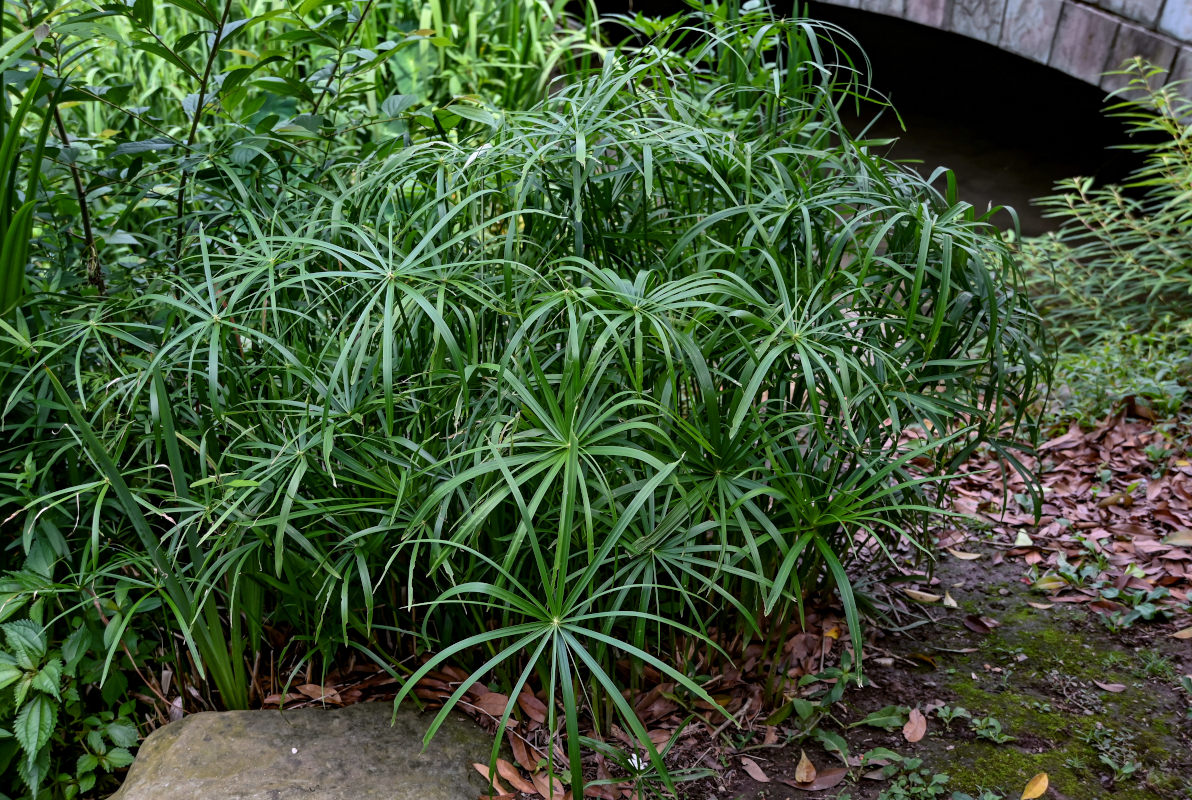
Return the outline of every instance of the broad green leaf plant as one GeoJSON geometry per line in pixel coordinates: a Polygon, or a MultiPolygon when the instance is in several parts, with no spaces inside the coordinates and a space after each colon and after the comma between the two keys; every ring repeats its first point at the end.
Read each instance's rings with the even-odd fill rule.
{"type": "MultiPolygon", "coordinates": [[[[735,633],[766,648],[774,697],[783,691],[781,644],[811,604],[837,604],[849,628],[848,675],[864,670],[863,607],[854,580],[905,543],[929,554],[928,529],[954,467],[978,446],[1008,454],[1047,364],[1013,251],[987,216],[956,200],[946,173],[929,180],[871,153],[839,120],[844,102],[868,102],[863,70],[842,56],[843,31],[801,18],[779,19],[758,5],[710,4],[670,21],[620,19],[636,36],[614,49],[541,27],[537,45],[446,2],[434,6],[387,62],[372,38],[387,35],[368,2],[315,26],[311,2],[272,17],[190,2],[163,8],[141,2],[99,13],[87,23],[126,37],[166,75],[193,71],[179,117],[124,111],[139,138],[110,149],[120,188],[81,193],[119,245],[97,236],[106,294],[74,274],[79,239],[52,233],[53,214],[78,210],[65,148],[54,146],[53,200],[19,327],[3,328],[4,515],[20,533],[4,542],[11,553],[52,560],[70,573],[61,603],[117,600],[122,613],[103,643],[105,676],[147,655],[125,655],[127,640],[162,629],[155,657],[175,661],[214,707],[252,704],[248,667],[269,648],[265,629],[295,632],[279,657],[289,674],[355,653],[398,675],[405,703],[419,677],[449,661],[510,695],[542,690],[567,763],[556,769],[578,792],[583,741],[619,725],[637,739],[650,771],[669,781],[665,762],[621,692],[656,671],[694,700],[712,702],[683,652],[729,660],[735,633]],[[277,54],[237,79],[239,48],[274,25],[302,52],[322,56],[319,78],[277,54]],[[468,71],[486,31],[508,39],[497,53],[545,68],[468,71]],[[397,121],[362,132],[340,122],[375,101],[397,121]],[[166,48],[148,34],[189,14],[208,19],[166,48]],[[419,54],[427,81],[384,70],[419,54]],[[475,51],[453,49],[464,35],[477,37],[475,51]]],[[[40,50],[60,77],[88,62],[63,31],[40,50]]],[[[113,110],[68,81],[61,93],[106,125],[113,110]]],[[[546,5],[512,2],[479,13],[516,15],[546,5]]],[[[118,107],[150,82],[108,92],[118,107]]],[[[443,707],[428,736],[463,693],[443,707]]]]}

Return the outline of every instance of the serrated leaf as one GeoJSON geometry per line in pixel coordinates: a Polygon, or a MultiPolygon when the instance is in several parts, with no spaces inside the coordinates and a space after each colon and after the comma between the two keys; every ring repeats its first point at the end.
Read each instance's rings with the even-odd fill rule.
{"type": "Polygon", "coordinates": [[[109,739],[118,747],[132,747],[136,745],[139,739],[139,735],[135,726],[128,722],[124,721],[117,721],[107,726],[106,732],[109,739]]]}
{"type": "Polygon", "coordinates": [[[107,764],[109,770],[116,769],[120,769],[131,765],[135,759],[129,751],[122,747],[115,747],[108,752],[104,758],[107,764]]]}
{"type": "Polygon", "coordinates": [[[15,657],[18,664],[27,670],[33,670],[37,668],[46,653],[46,644],[40,626],[30,620],[22,620],[7,623],[3,626],[8,647],[15,657]]]}
{"type": "Polygon", "coordinates": [[[33,688],[50,695],[60,701],[59,687],[61,678],[62,661],[52,657],[34,677],[32,683],[33,688]]]}
{"type": "Polygon", "coordinates": [[[0,690],[14,683],[21,678],[24,672],[7,653],[0,653],[0,690]]]}
{"type": "Polygon", "coordinates": [[[31,757],[47,743],[52,735],[57,717],[57,705],[45,694],[37,694],[24,705],[17,716],[14,726],[14,734],[26,754],[31,757]]]}

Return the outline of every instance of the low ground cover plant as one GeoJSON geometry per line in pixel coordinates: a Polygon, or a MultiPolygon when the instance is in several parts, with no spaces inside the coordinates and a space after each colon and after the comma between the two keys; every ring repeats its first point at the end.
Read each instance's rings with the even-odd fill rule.
{"type": "MultiPolygon", "coordinates": [[[[2,325],[4,546],[11,571],[0,595],[0,618],[42,636],[42,655],[62,651],[79,614],[102,614],[98,682],[146,664],[169,664],[176,687],[213,708],[250,706],[262,653],[276,654],[284,672],[325,668],[348,651],[373,660],[404,681],[400,701],[423,674],[451,660],[515,699],[527,686],[542,693],[569,785],[582,785],[582,738],[622,725],[666,782],[666,767],[621,691],[658,674],[715,708],[684,656],[761,642],[782,693],[780,646],[811,600],[840,603],[858,672],[862,669],[861,608],[848,572],[858,553],[889,556],[904,538],[926,552],[927,527],[954,466],[983,444],[1007,452],[1047,365],[1013,251],[983,215],[851,139],[836,111],[867,92],[861,75],[835,49],[841,30],[732,3],[703,6],[686,21],[623,20],[641,35],[623,48],[577,47],[576,30],[555,13],[540,54],[503,71],[489,63],[475,95],[433,99],[456,91],[439,29],[417,29],[388,49],[426,53],[430,90],[392,95],[359,42],[376,32],[368,5],[336,20],[314,91],[299,92],[303,71],[279,54],[261,83],[213,70],[231,33],[280,23],[293,42],[318,41],[320,27],[280,14],[232,28],[227,11],[203,5],[209,51],[184,123],[170,128],[190,156],[152,166],[177,140],[115,152],[145,160],[117,166],[120,200],[99,201],[91,235],[64,225],[96,192],[74,192],[79,152],[53,139],[26,292],[2,325]],[[395,126],[362,138],[352,124],[339,131],[325,117],[382,97],[395,126]],[[555,71],[555,82],[526,84],[523,62],[555,71]],[[208,84],[220,99],[207,113],[228,123],[202,129],[208,84]],[[351,92],[346,74],[372,76],[351,92]]],[[[30,39],[9,66],[59,76],[30,119],[42,123],[67,98],[82,102],[46,42],[86,59],[50,17],[26,16],[30,39]]],[[[12,745],[15,794],[32,793],[56,772],[40,755],[51,738],[24,734],[12,745]]],[[[154,15],[138,2],[120,32],[157,57],[154,15]]],[[[12,669],[0,674],[0,727],[29,703],[12,669]]],[[[113,102],[138,124],[161,127],[150,113],[113,102]]]]}

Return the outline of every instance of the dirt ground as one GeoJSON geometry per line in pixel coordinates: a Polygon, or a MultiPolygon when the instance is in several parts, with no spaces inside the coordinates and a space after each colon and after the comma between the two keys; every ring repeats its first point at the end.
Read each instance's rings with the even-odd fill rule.
{"type": "MultiPolygon", "coordinates": [[[[780,728],[779,742],[744,741],[726,761],[725,785],[716,797],[749,800],[871,799],[885,791],[889,800],[947,798],[958,791],[979,799],[983,790],[1018,799],[1033,776],[1046,772],[1050,785],[1047,797],[1192,800],[1192,697],[1180,684],[1182,676],[1192,675],[1192,640],[1172,639],[1173,626],[1142,622],[1113,634],[1084,607],[1048,603],[1023,580],[1023,564],[1010,562],[995,565],[989,547],[978,560],[962,560],[942,553],[933,591],[947,592],[957,607],[923,607],[928,619],[894,621],[871,640],[863,667],[868,688],[850,690],[820,727],[838,733],[848,745],[849,777],[824,792],[803,791],[781,782],[795,777],[801,747],[781,742],[795,731],[780,728]],[[926,734],[911,744],[898,723],[909,717],[909,708],[925,714],[926,734]],[[859,721],[887,706],[903,707],[886,714],[889,730],[859,721]],[[751,779],[741,758],[752,759],[768,782],[751,779]],[[876,748],[886,748],[872,767],[860,767],[860,759],[876,748]]],[[[807,758],[821,771],[844,767],[844,756],[804,742],[807,758]]]]}

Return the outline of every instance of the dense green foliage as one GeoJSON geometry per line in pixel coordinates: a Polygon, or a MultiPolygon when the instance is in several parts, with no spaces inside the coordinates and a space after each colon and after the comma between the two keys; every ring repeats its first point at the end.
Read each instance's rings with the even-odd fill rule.
{"type": "Polygon", "coordinates": [[[1165,416],[1180,410],[1192,377],[1192,104],[1174,84],[1163,84],[1163,71],[1138,60],[1118,73],[1130,79],[1106,113],[1123,121],[1133,141],[1124,147],[1137,152],[1144,162],[1123,184],[1096,185],[1091,177],[1074,178],[1058,183],[1055,194],[1038,201],[1048,215],[1060,221],[1059,231],[1025,243],[1028,283],[1060,346],[1054,411],[1060,419],[1089,420],[1102,417],[1124,399],[1135,397],[1165,416]]]}
{"type": "MultiPolygon", "coordinates": [[[[551,695],[550,725],[565,736],[574,784],[580,781],[581,724],[601,730],[616,716],[646,744],[645,731],[623,698],[616,662],[629,658],[631,683],[650,664],[694,695],[707,697],[678,655],[692,642],[719,648],[738,631],[773,648],[810,597],[841,603],[860,663],[860,607],[846,568],[859,551],[876,556],[906,537],[920,547],[950,470],[978,445],[1005,449],[1040,376],[1039,323],[1024,295],[1011,249],[982,215],[851,139],[836,112],[866,89],[833,44],[843,32],[803,20],[780,21],[758,7],[707,6],[689,22],[630,20],[638,47],[602,48],[594,30],[541,3],[430,4],[421,16],[399,3],[331,10],[315,0],[281,10],[177,1],[6,15],[5,27],[28,32],[5,56],[11,98],[31,97],[30,128],[54,115],[38,197],[28,294],[1,327],[4,445],[0,458],[5,560],[15,568],[0,587],[0,618],[42,637],[39,653],[62,650],[74,630],[103,630],[84,647],[106,680],[130,666],[163,664],[217,708],[251,704],[250,668],[270,646],[264,629],[294,631],[280,658],[289,670],[356,650],[403,678],[451,659],[516,695],[527,682],[551,695]]],[[[75,746],[104,766],[85,739],[50,752],[37,740],[1,743],[32,786],[53,775],[52,793],[70,794],[75,746]]],[[[1,677],[0,726],[31,702],[14,687],[48,668],[36,659],[1,677]]],[[[100,710],[106,703],[89,683],[77,695],[100,710]]]]}

